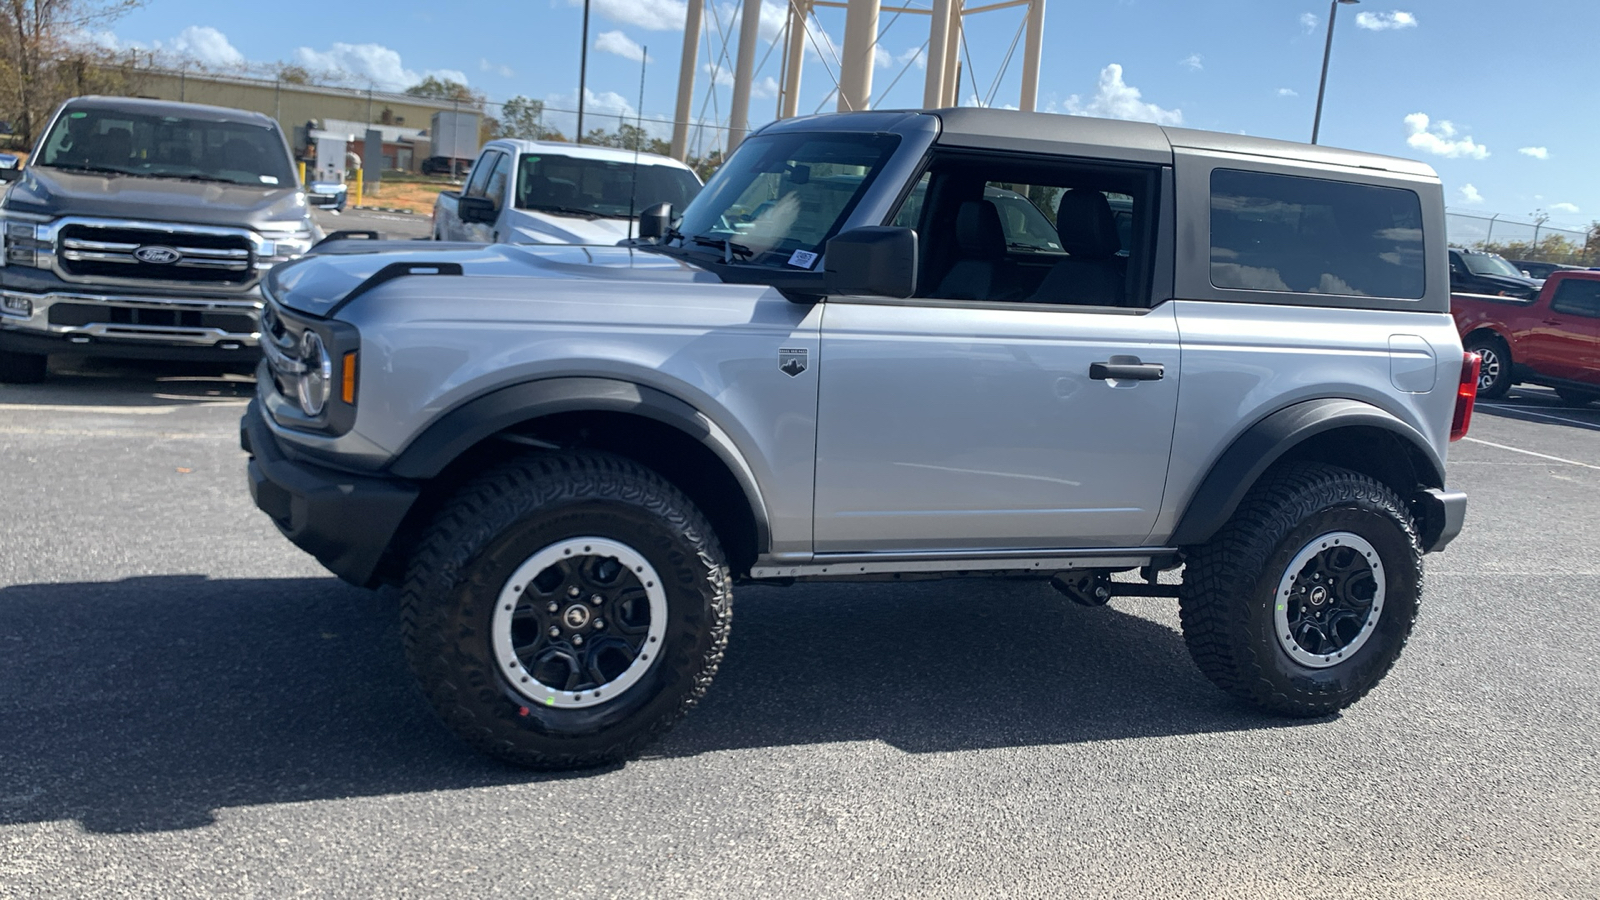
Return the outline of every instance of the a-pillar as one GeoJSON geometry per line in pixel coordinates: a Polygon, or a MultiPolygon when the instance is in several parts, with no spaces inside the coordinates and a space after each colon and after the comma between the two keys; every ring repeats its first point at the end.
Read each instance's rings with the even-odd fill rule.
{"type": "Polygon", "coordinates": [[[877,37],[880,0],[848,0],[847,19],[841,68],[838,107],[839,112],[857,111],[869,108],[877,37]]]}
{"type": "Polygon", "coordinates": [[[702,28],[704,0],[688,0],[687,7],[676,109],[670,152],[671,157],[683,162],[686,157],[696,71],[698,49],[702,28]]]}
{"type": "Polygon", "coordinates": [[[744,0],[729,119],[729,132],[725,153],[731,153],[744,138],[748,131],[750,91],[758,40],[762,0],[744,0]]]}
{"type": "Polygon", "coordinates": [[[1045,0],[1030,0],[1028,6],[1019,109],[1023,111],[1035,111],[1037,102],[1038,78],[1042,53],[1042,40],[1045,6],[1045,0]]]}

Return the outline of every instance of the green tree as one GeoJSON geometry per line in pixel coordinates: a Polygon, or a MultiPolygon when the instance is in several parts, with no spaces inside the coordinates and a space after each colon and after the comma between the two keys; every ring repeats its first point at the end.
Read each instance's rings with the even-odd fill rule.
{"type": "Polygon", "coordinates": [[[417,84],[406,89],[405,94],[431,99],[456,102],[481,107],[485,101],[484,94],[471,88],[463,83],[430,75],[417,84]]]}
{"type": "Polygon", "coordinates": [[[97,47],[80,40],[89,27],[106,23],[143,4],[143,0],[0,0],[0,115],[12,121],[14,133],[24,142],[32,141],[54,107],[63,100],[78,93],[114,90],[124,77],[118,70],[133,54],[97,47]]]}
{"type": "Polygon", "coordinates": [[[546,140],[555,132],[543,123],[544,103],[542,101],[518,95],[506,101],[502,106],[500,120],[502,137],[532,140],[546,140]]]}

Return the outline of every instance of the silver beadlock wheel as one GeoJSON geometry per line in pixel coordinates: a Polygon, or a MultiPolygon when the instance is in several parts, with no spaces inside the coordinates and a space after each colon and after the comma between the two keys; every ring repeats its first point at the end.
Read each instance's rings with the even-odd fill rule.
{"type": "Polygon", "coordinates": [[[1311,668],[1325,668],[1337,665],[1357,652],[1372,636],[1380,618],[1385,598],[1385,574],[1376,548],[1361,536],[1344,530],[1314,537],[1290,562],[1278,584],[1274,606],[1275,635],[1280,646],[1296,663],[1311,668]]]}
{"type": "Polygon", "coordinates": [[[641,679],[655,663],[667,623],[667,597],[658,573],[641,554],[623,543],[596,537],[579,537],[560,541],[536,552],[515,570],[500,592],[491,623],[492,652],[509,685],[524,698],[543,707],[572,709],[596,706],[616,698],[641,679]]]}

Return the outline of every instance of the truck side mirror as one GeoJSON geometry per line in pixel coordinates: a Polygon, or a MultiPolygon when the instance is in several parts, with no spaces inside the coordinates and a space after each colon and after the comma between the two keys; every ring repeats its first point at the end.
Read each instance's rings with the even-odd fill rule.
{"type": "Polygon", "coordinates": [[[21,179],[23,171],[20,167],[15,168],[0,168],[0,183],[10,183],[15,182],[21,179]]]}
{"type": "Polygon", "coordinates": [[[485,197],[473,197],[461,196],[458,201],[458,217],[463,222],[470,222],[492,224],[498,218],[498,210],[493,200],[485,197]]]}
{"type": "Polygon", "coordinates": [[[669,232],[673,209],[672,204],[663,202],[649,207],[640,213],[638,227],[638,234],[640,238],[659,240],[669,232]]]}
{"type": "Polygon", "coordinates": [[[848,230],[831,239],[826,245],[825,266],[825,288],[829,294],[874,295],[905,298],[915,294],[918,268],[917,232],[909,228],[886,226],[866,226],[848,230]]]}

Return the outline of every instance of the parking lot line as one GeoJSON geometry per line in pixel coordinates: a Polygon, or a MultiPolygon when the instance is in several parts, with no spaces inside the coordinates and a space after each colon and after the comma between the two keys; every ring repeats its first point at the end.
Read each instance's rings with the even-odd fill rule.
{"type": "Polygon", "coordinates": [[[1596,470],[1600,470],[1600,466],[1536,452],[1467,436],[1463,440],[1496,448],[1528,455],[1557,462],[1596,470]]]}
{"type": "Polygon", "coordinates": [[[155,415],[175,412],[182,407],[175,405],[151,406],[144,407],[132,406],[89,406],[61,404],[0,403],[0,411],[31,412],[54,412],[108,415],[155,415]]]}
{"type": "Polygon", "coordinates": [[[1533,411],[1521,406],[1487,403],[1478,403],[1479,407],[1498,410],[1503,410],[1519,414],[1556,421],[1577,426],[1591,430],[1600,431],[1600,425],[1582,420],[1533,411]]]}

